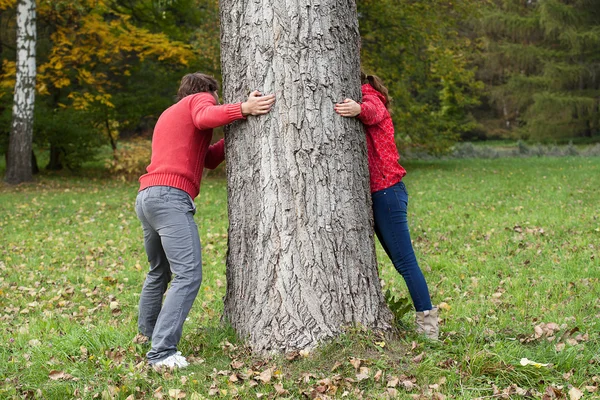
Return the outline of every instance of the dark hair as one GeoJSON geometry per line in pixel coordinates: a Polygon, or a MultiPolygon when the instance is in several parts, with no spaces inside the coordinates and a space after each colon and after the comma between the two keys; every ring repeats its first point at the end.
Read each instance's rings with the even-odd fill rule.
{"type": "Polygon", "coordinates": [[[211,76],[201,73],[197,72],[195,73],[187,74],[182,78],[180,86],[176,97],[176,101],[178,101],[189,95],[197,93],[206,92],[214,92],[218,90],[218,84],[216,80],[211,76]]]}
{"type": "Polygon", "coordinates": [[[385,100],[384,105],[389,111],[390,106],[390,102],[391,98],[390,98],[388,90],[383,84],[382,80],[378,77],[374,75],[368,75],[361,71],[361,84],[369,84],[376,90],[384,96],[385,100]]]}

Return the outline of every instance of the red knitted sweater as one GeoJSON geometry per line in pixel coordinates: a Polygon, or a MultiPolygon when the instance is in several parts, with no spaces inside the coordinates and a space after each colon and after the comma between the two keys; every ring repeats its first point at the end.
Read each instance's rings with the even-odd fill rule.
{"type": "Polygon", "coordinates": [[[391,117],[384,104],[385,97],[368,83],[361,86],[363,96],[361,106],[361,111],[357,118],[365,125],[367,136],[368,164],[370,175],[370,183],[371,193],[390,187],[401,181],[406,174],[405,170],[399,163],[399,154],[396,147],[394,136],[394,128],[391,117]]]}
{"type": "Polygon", "coordinates": [[[236,120],[244,118],[241,111],[241,103],[220,105],[216,105],[216,100],[212,93],[202,92],[185,97],[162,113],[157,122],[153,132],[151,162],[147,169],[147,173],[140,177],[140,190],[153,186],[171,186],[185,191],[194,199],[199,193],[200,184],[203,168],[213,169],[225,159],[223,139],[211,146],[210,145],[214,128],[230,123],[236,120]]]}

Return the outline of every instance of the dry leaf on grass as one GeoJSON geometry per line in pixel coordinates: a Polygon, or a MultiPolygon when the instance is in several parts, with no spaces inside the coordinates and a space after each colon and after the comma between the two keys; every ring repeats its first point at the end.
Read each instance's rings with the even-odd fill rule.
{"type": "Polygon", "coordinates": [[[583,392],[577,388],[576,387],[572,387],[568,392],[570,400],[578,400],[582,398],[583,396],[583,392]]]}
{"type": "Polygon", "coordinates": [[[365,367],[360,367],[359,373],[356,376],[357,381],[359,382],[365,380],[369,378],[369,374],[370,372],[369,368],[365,367]]]}
{"type": "Polygon", "coordinates": [[[186,397],[186,393],[180,389],[169,389],[169,397],[173,399],[182,399],[186,397]]]}
{"type": "Polygon", "coordinates": [[[49,374],[49,378],[52,380],[73,380],[74,378],[73,376],[63,371],[52,370],[49,374]]]}

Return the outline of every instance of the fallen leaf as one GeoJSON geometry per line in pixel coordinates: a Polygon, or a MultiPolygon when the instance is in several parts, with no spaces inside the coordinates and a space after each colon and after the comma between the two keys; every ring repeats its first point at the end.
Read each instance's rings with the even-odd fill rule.
{"type": "Polygon", "coordinates": [[[299,352],[300,356],[305,357],[303,358],[307,358],[310,354],[310,351],[308,350],[300,350],[299,352]]]}
{"type": "Polygon", "coordinates": [[[182,399],[186,397],[186,393],[184,392],[180,389],[169,389],[169,397],[175,399],[182,399]]]}
{"type": "Polygon", "coordinates": [[[583,392],[575,387],[572,387],[569,391],[569,399],[572,400],[577,400],[581,399],[582,396],[583,398],[583,392]]]}
{"type": "Polygon", "coordinates": [[[354,366],[355,370],[358,370],[361,364],[361,362],[362,360],[357,358],[351,357],[350,359],[350,363],[354,366]]]}
{"type": "Polygon", "coordinates": [[[423,352],[421,353],[412,359],[412,361],[416,363],[420,363],[423,359],[425,355],[425,352],[423,352]]]}
{"type": "Polygon", "coordinates": [[[399,383],[399,378],[394,376],[393,376],[389,378],[387,383],[387,387],[393,388],[397,386],[399,383]]]}
{"type": "Polygon", "coordinates": [[[365,367],[360,367],[360,371],[356,376],[357,381],[359,382],[365,380],[369,378],[369,374],[370,372],[369,368],[365,367]]]}
{"type": "Polygon", "coordinates": [[[214,396],[218,394],[219,394],[219,390],[216,384],[212,384],[210,387],[208,392],[209,396],[214,396]]]}
{"type": "Polygon", "coordinates": [[[284,395],[289,393],[287,389],[286,391],[283,387],[283,385],[278,383],[279,384],[274,384],[274,388],[278,395],[284,395]]]}
{"type": "Polygon", "coordinates": [[[342,363],[338,362],[337,360],[334,365],[331,369],[331,372],[333,372],[341,366],[342,366],[342,363]]]}
{"type": "Polygon", "coordinates": [[[257,379],[263,382],[264,383],[269,383],[271,380],[272,376],[273,368],[269,368],[260,373],[257,379]]]}
{"type": "Polygon", "coordinates": [[[139,333],[133,338],[132,342],[135,344],[144,344],[148,342],[150,338],[140,333],[139,333]]]}
{"type": "Polygon", "coordinates": [[[52,370],[49,374],[49,378],[53,380],[68,380],[73,379],[73,376],[63,371],[52,370]]]}

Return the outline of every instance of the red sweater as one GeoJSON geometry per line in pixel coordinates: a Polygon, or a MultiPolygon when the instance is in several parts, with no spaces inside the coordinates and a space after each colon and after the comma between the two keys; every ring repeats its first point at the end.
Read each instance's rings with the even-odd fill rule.
{"type": "Polygon", "coordinates": [[[185,191],[194,199],[199,193],[200,184],[203,168],[213,169],[225,159],[223,139],[210,147],[213,132],[213,128],[225,125],[239,119],[244,118],[241,111],[241,103],[220,105],[216,105],[216,100],[211,93],[203,92],[187,96],[163,112],[157,122],[153,132],[151,162],[147,169],[147,173],[139,178],[141,190],[151,186],[171,186],[185,191]]]}
{"type": "Polygon", "coordinates": [[[361,105],[361,111],[357,118],[364,124],[366,129],[368,157],[368,164],[370,175],[370,183],[371,193],[388,188],[401,181],[406,174],[406,170],[399,164],[399,154],[396,147],[394,136],[394,129],[391,117],[384,104],[385,98],[381,93],[376,90],[369,84],[363,84],[362,89],[363,98],[361,105]]]}

